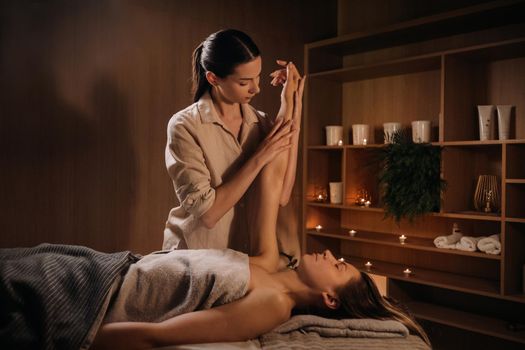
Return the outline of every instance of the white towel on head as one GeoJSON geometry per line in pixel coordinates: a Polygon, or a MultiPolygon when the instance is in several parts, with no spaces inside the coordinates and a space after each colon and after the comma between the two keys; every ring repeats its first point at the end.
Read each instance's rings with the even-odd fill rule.
{"type": "Polygon", "coordinates": [[[499,234],[495,234],[481,239],[480,239],[477,245],[478,249],[488,254],[492,254],[495,255],[500,254],[501,250],[500,236],[499,234]]]}
{"type": "Polygon", "coordinates": [[[456,243],[456,249],[466,251],[470,251],[472,252],[477,250],[477,245],[479,240],[485,237],[481,237],[465,236],[461,237],[460,241],[456,243]]]}
{"type": "Polygon", "coordinates": [[[457,232],[447,236],[439,236],[434,239],[434,243],[436,247],[441,248],[452,249],[456,249],[456,243],[461,239],[462,235],[461,233],[457,232]]]}

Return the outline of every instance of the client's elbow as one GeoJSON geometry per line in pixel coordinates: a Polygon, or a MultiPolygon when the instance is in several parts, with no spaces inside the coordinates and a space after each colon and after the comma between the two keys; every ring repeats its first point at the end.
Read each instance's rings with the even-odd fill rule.
{"type": "Polygon", "coordinates": [[[283,207],[284,207],[289,203],[291,195],[289,194],[291,193],[283,193],[280,198],[279,203],[280,206],[283,207]]]}

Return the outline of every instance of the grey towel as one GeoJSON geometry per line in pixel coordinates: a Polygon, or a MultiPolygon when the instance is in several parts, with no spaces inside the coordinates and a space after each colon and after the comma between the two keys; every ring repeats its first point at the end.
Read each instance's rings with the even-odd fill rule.
{"type": "Polygon", "coordinates": [[[291,349],[311,350],[320,349],[357,349],[361,350],[370,349],[428,350],[430,348],[417,336],[409,335],[408,329],[402,323],[392,320],[354,319],[334,320],[311,315],[298,315],[268,333],[263,335],[259,339],[263,350],[291,349]]]}
{"type": "Polygon", "coordinates": [[[178,250],[155,253],[146,256],[131,267],[126,275],[116,299],[104,322],[138,321],[149,322],[159,322],[187,312],[205,309],[232,302],[246,295],[250,275],[249,272],[248,255],[231,250],[204,249],[202,250],[178,250]]]}
{"type": "Polygon", "coordinates": [[[104,312],[104,303],[113,284],[127,269],[130,263],[136,260],[130,252],[123,252],[111,254],[101,253],[85,247],[43,244],[33,248],[0,249],[0,349],[76,349],[89,346],[91,339],[88,335],[97,321],[99,314],[104,312]]]}
{"type": "Polygon", "coordinates": [[[313,315],[298,315],[291,318],[291,319],[274,329],[272,332],[284,334],[297,330],[302,330],[308,332],[315,332],[324,337],[356,337],[379,338],[406,337],[409,333],[408,329],[401,323],[397,321],[391,320],[361,319],[341,319],[341,320],[325,318],[313,315]]]}

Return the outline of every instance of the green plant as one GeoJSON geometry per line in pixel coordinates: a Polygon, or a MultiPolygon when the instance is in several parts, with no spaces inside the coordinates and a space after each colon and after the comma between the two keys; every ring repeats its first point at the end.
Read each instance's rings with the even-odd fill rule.
{"type": "Polygon", "coordinates": [[[379,181],[382,200],[384,204],[386,217],[393,217],[398,224],[403,217],[411,221],[416,217],[426,213],[439,210],[441,194],[446,189],[446,183],[440,175],[441,148],[427,143],[413,143],[405,132],[398,132],[393,135],[393,142],[382,148],[379,152],[382,169],[379,175],[379,181]]]}

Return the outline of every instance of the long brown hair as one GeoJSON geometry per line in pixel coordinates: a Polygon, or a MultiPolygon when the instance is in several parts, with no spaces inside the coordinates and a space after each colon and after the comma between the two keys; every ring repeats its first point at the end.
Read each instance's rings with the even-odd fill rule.
{"type": "Polygon", "coordinates": [[[408,312],[402,309],[394,299],[382,296],[374,282],[368,274],[361,272],[359,278],[353,279],[344,286],[335,291],[338,294],[341,304],[334,316],[341,317],[364,318],[370,318],[384,320],[395,320],[400,322],[406,326],[410,332],[419,335],[430,347],[430,341],[425,331],[414,319],[408,312]]]}
{"type": "Polygon", "coordinates": [[[224,78],[232,73],[239,64],[246,63],[261,55],[259,49],[250,37],[246,34],[238,30],[230,29],[219,31],[210,35],[200,44],[196,48],[193,53],[192,62],[193,70],[192,83],[193,101],[197,102],[211,87],[205,76],[207,71],[213,72],[217,77],[224,78]]]}

